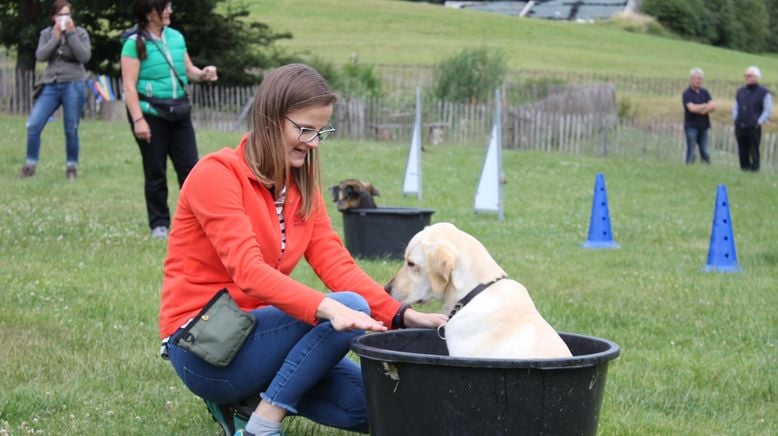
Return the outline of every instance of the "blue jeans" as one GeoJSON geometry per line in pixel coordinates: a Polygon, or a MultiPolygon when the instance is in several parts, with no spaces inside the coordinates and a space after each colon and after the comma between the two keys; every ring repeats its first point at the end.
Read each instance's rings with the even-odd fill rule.
{"type": "MultiPolygon", "coordinates": [[[[368,432],[367,403],[360,367],[346,356],[351,339],[362,334],[361,330],[336,332],[329,321],[323,321],[314,326],[303,323],[271,306],[252,311],[257,321],[254,330],[230,364],[225,367],[213,366],[173,344],[177,335],[172,336],[168,347],[169,359],[180,378],[193,393],[207,400],[222,404],[234,403],[247,398],[261,398],[296,415],[300,415],[319,423],[353,431],[368,432]]],[[[332,298],[353,309],[369,314],[369,307],[364,298],[354,292],[338,292],[328,294],[327,298],[332,298]]]]}
{"type": "Polygon", "coordinates": [[[686,126],[684,128],[686,136],[686,143],[687,145],[685,163],[690,164],[694,162],[694,155],[695,145],[698,145],[702,161],[710,164],[710,158],[708,150],[708,140],[709,136],[708,134],[709,128],[701,128],[686,126]]]}
{"type": "Polygon", "coordinates": [[[84,81],[74,81],[70,82],[45,84],[40,95],[34,105],[27,123],[27,145],[26,164],[37,164],[39,160],[41,132],[49,119],[59,106],[63,106],[63,119],[66,142],[66,161],[68,166],[76,166],[79,158],[79,145],[78,128],[86,97],[86,86],[84,81]]]}

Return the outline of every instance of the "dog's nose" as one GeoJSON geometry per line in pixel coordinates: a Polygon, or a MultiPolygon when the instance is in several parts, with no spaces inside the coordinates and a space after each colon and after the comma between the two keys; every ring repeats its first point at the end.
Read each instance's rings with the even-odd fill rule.
{"type": "Polygon", "coordinates": [[[384,289],[387,293],[391,294],[392,288],[392,281],[390,281],[385,285],[384,289]]]}

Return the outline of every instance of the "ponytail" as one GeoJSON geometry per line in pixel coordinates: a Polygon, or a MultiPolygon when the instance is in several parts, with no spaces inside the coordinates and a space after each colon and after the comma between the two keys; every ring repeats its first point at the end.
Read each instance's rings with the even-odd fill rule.
{"type": "Polygon", "coordinates": [[[140,61],[143,61],[147,56],[145,41],[146,30],[145,29],[145,21],[137,25],[136,39],[135,41],[137,54],[140,61]]]}

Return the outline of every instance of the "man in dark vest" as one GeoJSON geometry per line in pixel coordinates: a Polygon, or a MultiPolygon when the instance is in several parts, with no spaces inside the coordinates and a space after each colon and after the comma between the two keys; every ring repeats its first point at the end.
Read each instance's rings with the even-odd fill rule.
{"type": "Polygon", "coordinates": [[[743,171],[758,171],[760,163],[759,149],[761,138],[761,128],[768,120],[772,111],[772,98],[769,90],[758,83],[761,73],[757,66],[749,66],[745,73],[745,85],[737,91],[735,105],[734,103],[732,113],[735,126],[735,134],[738,145],[740,166],[743,171]]]}
{"type": "Polygon", "coordinates": [[[702,87],[703,71],[699,68],[693,68],[690,72],[690,79],[689,86],[684,92],[682,96],[682,100],[684,108],[684,128],[687,146],[685,161],[687,165],[694,163],[694,156],[695,146],[699,147],[701,160],[705,163],[710,164],[710,156],[708,150],[710,119],[708,114],[715,109],[716,105],[707,89],[702,87]]]}

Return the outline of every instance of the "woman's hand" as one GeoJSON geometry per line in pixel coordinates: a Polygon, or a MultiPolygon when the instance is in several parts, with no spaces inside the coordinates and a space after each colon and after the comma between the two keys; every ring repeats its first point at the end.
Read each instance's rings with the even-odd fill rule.
{"type": "Polygon", "coordinates": [[[151,141],[151,133],[150,128],[145,118],[143,118],[134,123],[134,133],[137,138],[144,141],[149,142],[151,141]]]}
{"type": "Polygon", "coordinates": [[[324,298],[317,309],[316,316],[321,319],[326,319],[330,321],[336,331],[366,330],[378,332],[386,331],[387,327],[381,322],[377,321],[368,315],[362,312],[354,310],[330,298],[324,298]]]}
{"type": "Polygon", "coordinates": [[[74,31],[76,27],[72,17],[68,17],[66,20],[65,29],[66,32],[70,32],[74,31]]]}
{"type": "Polygon", "coordinates": [[[200,81],[203,82],[214,81],[218,80],[217,69],[215,66],[205,66],[201,71],[200,81]]]}
{"type": "Polygon", "coordinates": [[[436,328],[444,324],[448,321],[448,317],[446,315],[438,313],[430,313],[418,312],[409,307],[404,314],[404,324],[406,328],[436,328]]]}

